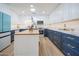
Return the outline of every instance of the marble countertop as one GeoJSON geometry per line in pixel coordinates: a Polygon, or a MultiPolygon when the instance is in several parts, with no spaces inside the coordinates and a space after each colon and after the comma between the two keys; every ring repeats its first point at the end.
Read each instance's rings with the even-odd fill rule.
{"type": "Polygon", "coordinates": [[[58,31],[64,33],[70,34],[71,35],[78,36],[79,38],[79,31],[69,31],[63,30],[52,28],[46,28],[48,29],[58,31]]]}

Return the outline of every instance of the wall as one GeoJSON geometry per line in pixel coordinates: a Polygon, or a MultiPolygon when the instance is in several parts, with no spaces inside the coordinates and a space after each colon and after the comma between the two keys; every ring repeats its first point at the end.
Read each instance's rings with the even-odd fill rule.
{"type": "Polygon", "coordinates": [[[17,14],[11,10],[10,11],[9,7],[4,4],[0,4],[0,11],[5,13],[11,16],[11,30],[17,29],[16,24],[20,23],[19,22],[19,19],[17,14]]]}

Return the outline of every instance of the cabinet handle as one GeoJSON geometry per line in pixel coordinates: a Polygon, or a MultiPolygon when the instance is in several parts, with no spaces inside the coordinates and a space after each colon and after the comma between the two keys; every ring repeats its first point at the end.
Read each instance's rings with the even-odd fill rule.
{"type": "Polygon", "coordinates": [[[74,40],[74,38],[70,37],[65,37],[72,40],[74,40]]]}
{"type": "Polygon", "coordinates": [[[66,45],[70,47],[72,48],[76,48],[70,44],[66,45]]]}
{"type": "Polygon", "coordinates": [[[71,56],[70,53],[67,53],[68,56],[71,56]]]}

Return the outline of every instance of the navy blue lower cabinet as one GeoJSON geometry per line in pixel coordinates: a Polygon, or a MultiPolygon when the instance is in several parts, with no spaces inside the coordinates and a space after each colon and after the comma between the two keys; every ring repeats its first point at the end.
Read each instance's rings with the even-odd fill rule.
{"type": "Polygon", "coordinates": [[[63,51],[66,56],[71,56],[72,55],[73,57],[74,54],[72,50],[67,46],[65,45],[62,46],[63,51]]]}
{"type": "Polygon", "coordinates": [[[72,56],[79,56],[79,40],[78,42],[79,38],[77,37],[72,35],[66,34],[64,33],[62,37],[63,43],[62,48],[64,52],[64,54],[69,55],[70,54],[72,56]]]}
{"type": "MultiPolygon", "coordinates": [[[[71,44],[71,45],[76,47],[79,48],[79,43],[75,41],[65,38],[62,39],[64,39],[63,42],[65,44],[69,44],[67,43],[71,44]]],[[[75,40],[76,40],[76,39],[75,38],[75,40]]]]}
{"type": "Polygon", "coordinates": [[[54,34],[53,33],[54,42],[60,49],[62,44],[62,43],[61,39],[62,41],[61,36],[61,34],[63,33],[55,31],[53,32],[54,34]]]}
{"type": "Polygon", "coordinates": [[[49,40],[52,40],[50,41],[55,42],[54,37],[54,31],[49,29],[48,28],[47,33],[49,40]]]}
{"type": "Polygon", "coordinates": [[[75,56],[79,56],[79,48],[76,47],[71,45],[72,44],[63,44],[63,47],[62,48],[65,55],[75,56]]]}
{"type": "Polygon", "coordinates": [[[48,30],[48,37],[52,42],[52,30],[48,30]]]}
{"type": "Polygon", "coordinates": [[[47,29],[44,29],[44,36],[47,37],[48,33],[47,34],[47,29]]]}
{"type": "Polygon", "coordinates": [[[54,35],[55,37],[54,33],[53,29],[52,31],[51,29],[51,41],[54,42],[55,42],[54,35]]]}
{"type": "Polygon", "coordinates": [[[79,37],[72,35],[60,32],[48,29],[45,29],[44,31],[44,35],[48,37],[50,41],[54,43],[66,56],[79,56],[79,37]]]}
{"type": "Polygon", "coordinates": [[[68,36],[64,39],[67,39],[69,43],[70,43],[75,46],[79,48],[79,37],[73,36],[69,35],[71,36],[68,36]]]}
{"type": "Polygon", "coordinates": [[[68,34],[63,33],[64,38],[70,40],[68,41],[73,41],[77,43],[79,43],[79,37],[68,34]]]}
{"type": "Polygon", "coordinates": [[[69,44],[63,44],[63,48],[62,46],[63,51],[66,56],[79,56],[79,49],[69,44]]]}

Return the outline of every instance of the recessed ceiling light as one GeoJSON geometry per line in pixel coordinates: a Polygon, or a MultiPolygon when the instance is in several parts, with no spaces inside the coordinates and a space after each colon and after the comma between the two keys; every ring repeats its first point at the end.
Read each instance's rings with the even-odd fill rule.
{"type": "Polygon", "coordinates": [[[45,14],[47,12],[43,11],[42,13],[45,14]]]}
{"type": "Polygon", "coordinates": [[[23,15],[25,12],[26,11],[22,11],[23,15]]]}
{"type": "Polygon", "coordinates": [[[34,5],[30,5],[30,7],[34,7],[34,5]]]}
{"type": "Polygon", "coordinates": [[[35,8],[31,8],[30,10],[31,12],[35,12],[37,10],[35,8]]]}

